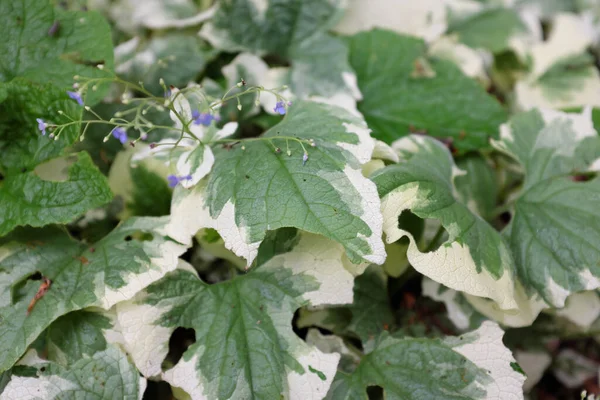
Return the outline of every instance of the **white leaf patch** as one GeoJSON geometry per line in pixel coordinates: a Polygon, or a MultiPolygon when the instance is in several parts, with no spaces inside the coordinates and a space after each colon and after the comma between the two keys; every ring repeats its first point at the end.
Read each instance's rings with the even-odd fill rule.
{"type": "Polygon", "coordinates": [[[456,345],[456,338],[451,338],[454,344],[453,349],[457,352],[465,356],[479,367],[488,372],[493,381],[485,387],[486,393],[485,399],[510,400],[516,400],[523,399],[523,394],[522,387],[526,378],[524,374],[514,369],[513,364],[515,361],[509,349],[504,346],[502,339],[504,332],[493,322],[485,321],[479,329],[468,334],[464,335],[464,344],[460,344],[456,345]],[[470,342],[472,338],[476,340],[470,342]]]}

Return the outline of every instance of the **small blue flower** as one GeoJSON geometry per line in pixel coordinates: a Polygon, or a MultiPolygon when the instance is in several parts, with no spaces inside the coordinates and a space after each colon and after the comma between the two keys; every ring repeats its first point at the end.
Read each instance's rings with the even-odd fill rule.
{"type": "Polygon", "coordinates": [[[194,123],[194,124],[198,125],[209,126],[213,120],[218,121],[221,119],[219,117],[209,113],[200,113],[199,111],[195,110],[192,112],[192,116],[194,123]]]}
{"type": "Polygon", "coordinates": [[[77,101],[78,104],[82,106],[84,105],[84,103],[82,99],[81,94],[78,92],[67,91],[68,96],[72,99],[77,101]]]}
{"type": "Polygon", "coordinates": [[[42,135],[46,135],[46,130],[48,126],[48,125],[44,120],[40,118],[36,118],[36,120],[38,123],[38,129],[41,131],[42,135]]]}
{"type": "Polygon", "coordinates": [[[176,175],[169,175],[167,176],[168,186],[172,188],[173,188],[177,186],[181,181],[186,180],[191,180],[193,176],[189,175],[177,177],[176,175]]]}
{"type": "MultiPolygon", "coordinates": [[[[282,101],[278,101],[274,109],[275,112],[281,115],[285,115],[286,114],[286,110],[285,103],[282,101]]],[[[288,103],[288,105],[291,105],[291,103],[288,103]]]]}
{"type": "Polygon", "coordinates": [[[179,179],[177,176],[173,175],[168,175],[167,178],[169,187],[172,188],[176,187],[179,183],[179,179]]]}
{"type": "Polygon", "coordinates": [[[122,144],[126,143],[126,142],[128,139],[125,128],[120,127],[115,127],[112,132],[112,136],[119,140],[122,144]]]}
{"type": "Polygon", "coordinates": [[[305,165],[308,160],[308,155],[309,154],[305,153],[304,152],[302,160],[303,164],[303,166],[305,165]]]}

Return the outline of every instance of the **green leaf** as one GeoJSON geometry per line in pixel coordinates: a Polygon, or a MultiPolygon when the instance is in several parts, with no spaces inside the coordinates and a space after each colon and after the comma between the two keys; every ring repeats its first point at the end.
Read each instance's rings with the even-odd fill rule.
{"type": "Polygon", "coordinates": [[[357,34],[350,39],[350,63],[357,75],[359,87],[364,99],[359,104],[359,110],[364,116],[375,137],[389,143],[413,131],[424,131],[431,136],[442,137],[451,137],[457,150],[462,151],[487,147],[489,137],[497,137],[498,126],[506,120],[506,114],[499,103],[485,92],[477,82],[463,75],[461,71],[449,61],[431,59],[430,63],[435,73],[435,77],[413,77],[413,73],[418,66],[419,60],[426,58],[426,46],[422,40],[382,30],[374,30],[369,32],[357,34]]]}
{"type": "Polygon", "coordinates": [[[106,333],[114,328],[114,324],[109,315],[88,310],[83,310],[66,314],[54,321],[48,328],[46,334],[48,356],[48,360],[52,361],[64,366],[70,366],[86,356],[92,356],[96,353],[105,350],[107,347],[106,333]]]}
{"type": "Polygon", "coordinates": [[[112,195],[104,177],[94,165],[86,153],[79,153],[63,158],[54,158],[61,155],[65,149],[76,141],[79,135],[79,124],[73,124],[63,128],[57,140],[49,139],[49,133],[42,135],[38,128],[37,117],[49,123],[62,124],[69,122],[67,115],[77,122],[81,117],[81,110],[74,101],[69,99],[65,92],[49,84],[38,84],[19,78],[5,84],[0,84],[7,95],[1,103],[0,118],[0,199],[5,211],[0,214],[0,237],[20,225],[41,226],[52,223],[66,223],[88,210],[102,205],[111,200],[112,195]],[[62,110],[65,115],[59,115],[58,110],[62,110]]]}
{"type": "Polygon", "coordinates": [[[4,400],[27,400],[41,399],[50,400],[55,399],[74,398],[125,399],[130,400],[141,399],[147,384],[146,380],[140,377],[136,369],[129,361],[126,354],[117,347],[110,346],[107,350],[97,353],[92,357],[85,357],[67,367],[41,360],[35,366],[37,370],[37,377],[23,377],[13,375],[10,381],[0,396],[4,400]]]}
{"type": "Polygon", "coordinates": [[[354,289],[354,301],[350,309],[352,313],[352,319],[350,324],[347,329],[357,334],[363,343],[365,343],[385,330],[392,329],[395,319],[390,304],[387,287],[387,279],[380,266],[372,266],[366,269],[364,273],[356,278],[354,289]]]}
{"type": "MultiPolygon", "coordinates": [[[[109,25],[100,14],[95,12],[61,11],[55,8],[46,0],[17,0],[1,3],[0,13],[4,18],[4,22],[0,27],[0,35],[3,39],[0,45],[0,81],[9,81],[17,77],[24,77],[33,81],[43,83],[50,82],[64,90],[72,87],[74,76],[78,75],[88,78],[109,76],[109,72],[99,70],[96,66],[103,63],[108,70],[113,70],[113,48],[109,25]],[[51,28],[56,30],[55,34],[50,33],[51,28]],[[57,28],[53,26],[58,23],[57,28]]],[[[86,102],[90,104],[97,103],[103,96],[108,86],[101,86],[99,90],[88,92],[86,102]]]]}
{"type": "Polygon", "coordinates": [[[159,375],[173,386],[184,390],[193,398],[246,398],[261,399],[298,398],[318,398],[324,396],[333,378],[340,355],[336,354],[327,355],[308,345],[293,332],[291,323],[295,310],[306,305],[344,304],[352,301],[353,275],[344,268],[342,246],[316,235],[304,234],[296,246],[289,252],[277,255],[264,264],[228,281],[208,285],[199,279],[196,272],[190,267],[178,269],[147,289],[134,299],[117,305],[118,319],[123,331],[126,347],[140,371],[147,377],[159,375]],[[182,358],[172,369],[161,371],[161,363],[168,351],[170,334],[178,327],[195,329],[196,342],[186,350],[182,358]],[[310,373],[310,367],[318,373],[310,373]]]}
{"type": "Polygon", "coordinates": [[[456,166],[461,170],[466,172],[466,174],[457,176],[454,181],[459,198],[462,203],[467,205],[471,211],[479,215],[484,219],[489,221],[493,218],[497,203],[498,191],[495,172],[483,156],[474,153],[460,158],[456,162],[456,166]]]}
{"type": "Polygon", "coordinates": [[[530,73],[522,78],[516,85],[514,95],[517,108],[521,110],[529,110],[536,107],[558,109],[587,106],[600,106],[600,76],[596,67],[590,63],[590,56],[586,55],[588,47],[592,46],[596,40],[593,26],[589,17],[572,13],[557,13],[551,20],[551,29],[546,40],[536,43],[529,48],[530,68],[530,73]]]}
{"type": "Polygon", "coordinates": [[[41,165],[33,171],[8,176],[0,182],[0,202],[3,208],[3,212],[0,216],[0,237],[18,226],[28,225],[38,227],[54,223],[66,223],[88,210],[107,203],[112,199],[112,194],[108,186],[106,179],[98,170],[87,153],[83,152],[61,159],[56,159],[41,165]]]}
{"type": "Polygon", "coordinates": [[[176,267],[177,257],[185,251],[185,247],[167,238],[163,232],[166,220],[162,218],[131,218],[103,239],[89,247],[72,239],[63,231],[57,228],[34,230],[19,229],[2,240],[0,267],[0,371],[6,370],[24,353],[28,346],[57,318],[70,312],[93,306],[108,309],[118,302],[129,299],[142,289],[176,267]],[[32,280],[37,273],[52,281],[50,287],[28,313],[27,308],[41,286],[39,280],[32,280]]]}
{"type": "Polygon", "coordinates": [[[502,343],[503,332],[494,322],[485,321],[479,329],[458,337],[448,337],[441,339],[406,338],[398,339],[384,335],[374,349],[363,357],[357,369],[352,374],[338,373],[327,395],[327,400],[366,399],[366,390],[368,386],[381,386],[384,391],[384,398],[389,399],[418,400],[426,398],[431,399],[435,398],[453,400],[507,398],[523,399],[522,387],[525,377],[510,366],[515,362],[510,352],[502,343]]]}
{"type": "Polygon", "coordinates": [[[392,243],[406,235],[411,240],[407,255],[409,260],[416,270],[445,286],[477,296],[491,298],[503,309],[517,308],[514,298],[514,285],[515,265],[508,247],[498,232],[456,198],[453,179],[458,173],[448,149],[435,139],[413,134],[396,142],[393,146],[400,154],[400,163],[386,167],[371,177],[377,185],[382,202],[382,210],[387,243],[392,243]],[[423,253],[418,249],[416,241],[412,234],[398,226],[398,217],[406,208],[418,217],[439,220],[449,235],[448,239],[436,250],[423,253]]]}
{"type": "Polygon", "coordinates": [[[449,33],[458,35],[460,41],[470,47],[486,49],[494,53],[499,53],[510,48],[511,40],[520,35],[527,34],[527,29],[516,10],[503,8],[496,8],[483,11],[449,28],[449,33]]]}
{"type": "Polygon", "coordinates": [[[285,1],[235,0],[227,2],[220,2],[214,16],[210,22],[204,25],[201,31],[201,35],[217,48],[228,51],[245,50],[255,53],[277,53],[285,56],[290,46],[300,42],[314,34],[326,31],[335,20],[342,7],[342,0],[299,0],[285,1]]]}
{"type": "Polygon", "coordinates": [[[173,33],[163,36],[153,37],[147,42],[141,42],[137,37],[120,45],[115,49],[116,59],[116,72],[129,81],[134,82],[143,82],[146,89],[160,97],[163,93],[163,89],[158,82],[162,77],[168,85],[172,85],[176,87],[183,87],[196,78],[204,69],[211,56],[206,49],[203,41],[197,37],[178,33],[173,33]]]}
{"type": "Polygon", "coordinates": [[[560,109],[579,107],[590,105],[600,106],[600,96],[598,92],[600,88],[600,76],[594,62],[594,58],[587,53],[567,56],[554,62],[540,77],[529,76],[516,84],[515,91],[516,101],[519,108],[525,110],[537,107],[560,109]]]}
{"type": "Polygon", "coordinates": [[[217,230],[228,248],[251,263],[256,256],[258,247],[268,231],[284,227],[293,227],[324,236],[343,244],[351,261],[357,263],[363,260],[381,264],[385,257],[381,234],[379,200],[373,183],[362,176],[359,165],[371,159],[374,144],[363,121],[340,108],[312,102],[297,101],[292,105],[282,122],[266,132],[260,140],[248,141],[231,149],[215,148],[215,163],[207,183],[202,183],[189,191],[176,191],[172,205],[172,218],[168,234],[185,243],[201,228],[209,227],[217,230]],[[304,140],[304,148],[295,140],[287,140],[284,136],[304,140]],[[305,149],[309,158],[305,164],[302,159],[305,149]],[[314,147],[309,144],[309,139],[314,139],[314,147]],[[286,155],[289,146],[290,156],[286,155]]]}
{"type": "Polygon", "coordinates": [[[155,158],[147,158],[134,167],[130,166],[132,156],[142,145],[132,149],[119,152],[111,167],[108,178],[111,189],[116,197],[122,198],[124,205],[123,211],[119,214],[119,218],[123,220],[133,215],[140,216],[160,216],[169,214],[172,191],[168,186],[166,180],[169,170],[162,161],[155,158]]]}
{"type": "Polygon", "coordinates": [[[590,108],[581,114],[569,114],[549,110],[543,111],[535,110],[515,115],[508,124],[502,126],[500,140],[493,143],[495,147],[517,160],[524,170],[525,180],[522,193],[514,205],[514,213],[509,226],[504,233],[514,255],[519,277],[529,298],[537,294],[549,304],[559,308],[563,306],[566,298],[572,292],[600,288],[600,246],[600,208],[596,207],[600,195],[600,178],[594,177],[588,181],[578,182],[572,176],[580,176],[590,170],[596,170],[600,156],[600,138],[593,127],[590,108]]]}
{"type": "Polygon", "coordinates": [[[23,169],[30,170],[39,164],[62,154],[65,148],[73,144],[79,137],[80,124],[72,124],[64,128],[56,141],[49,138],[50,129],[45,136],[40,132],[36,118],[42,119],[49,124],[64,124],[70,121],[67,116],[76,121],[80,120],[82,109],[61,90],[50,84],[36,84],[24,79],[19,78],[5,84],[0,82],[0,88],[5,89],[7,95],[1,103],[0,114],[0,151],[2,155],[0,162],[0,172],[6,176],[15,173],[21,173],[23,169]],[[65,115],[60,115],[57,111],[63,111],[65,115]]]}
{"type": "Polygon", "coordinates": [[[290,56],[292,65],[290,73],[291,88],[294,94],[301,98],[314,95],[330,98],[339,95],[350,97],[350,101],[361,97],[356,84],[356,77],[348,61],[349,50],[347,43],[340,39],[326,34],[312,36],[290,48],[290,56]]]}

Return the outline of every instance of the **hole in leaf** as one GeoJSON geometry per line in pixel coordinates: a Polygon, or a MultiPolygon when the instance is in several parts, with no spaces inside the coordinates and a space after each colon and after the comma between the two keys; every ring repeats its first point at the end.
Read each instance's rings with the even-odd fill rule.
{"type": "MultiPolygon", "coordinates": [[[[39,178],[45,181],[56,182],[66,182],[69,178],[69,168],[78,160],[77,156],[69,156],[65,157],[60,157],[35,166],[34,172],[39,178]]],[[[20,171],[23,173],[27,172],[26,168],[20,171]]]]}
{"type": "Polygon", "coordinates": [[[414,214],[409,210],[403,210],[398,218],[398,228],[410,232],[417,241],[420,239],[423,233],[424,225],[424,220],[414,214]]]}
{"type": "Polygon", "coordinates": [[[511,213],[509,211],[505,211],[499,215],[499,218],[502,223],[506,225],[511,221],[512,217],[511,213]]]}
{"type": "Polygon", "coordinates": [[[163,381],[157,381],[147,380],[148,383],[146,389],[142,398],[144,400],[154,400],[173,399],[172,391],[170,386],[167,382],[163,381]]]}
{"type": "Polygon", "coordinates": [[[152,241],[154,236],[150,233],[142,231],[138,231],[130,235],[124,236],[124,240],[128,242],[135,239],[137,241],[152,241]]]}
{"type": "Polygon", "coordinates": [[[31,280],[40,280],[42,279],[42,275],[41,272],[37,271],[35,272],[26,279],[31,280]]]}
{"type": "Polygon", "coordinates": [[[367,389],[367,395],[369,399],[370,400],[382,400],[384,399],[384,395],[383,388],[379,386],[368,386],[367,389]]]}
{"type": "Polygon", "coordinates": [[[429,252],[437,250],[448,238],[448,234],[444,227],[441,224],[439,220],[427,218],[423,219],[418,217],[411,213],[404,216],[405,211],[400,215],[399,222],[399,228],[410,232],[414,237],[417,244],[417,248],[422,252],[429,252]]]}
{"type": "Polygon", "coordinates": [[[162,363],[161,368],[164,370],[170,369],[179,362],[185,351],[196,341],[195,330],[191,328],[178,327],[172,334],[169,341],[169,351],[162,363]]]}

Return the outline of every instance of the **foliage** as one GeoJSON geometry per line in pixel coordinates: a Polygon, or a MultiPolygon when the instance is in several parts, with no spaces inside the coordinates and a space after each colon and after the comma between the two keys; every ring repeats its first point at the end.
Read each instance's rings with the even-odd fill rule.
{"type": "Polygon", "coordinates": [[[0,90],[0,399],[430,399],[476,399],[575,398],[582,390],[599,395],[600,259],[600,137],[597,130],[600,111],[600,9],[595,1],[424,0],[417,2],[389,0],[216,0],[85,1],[17,0],[1,2],[0,90]]]}

